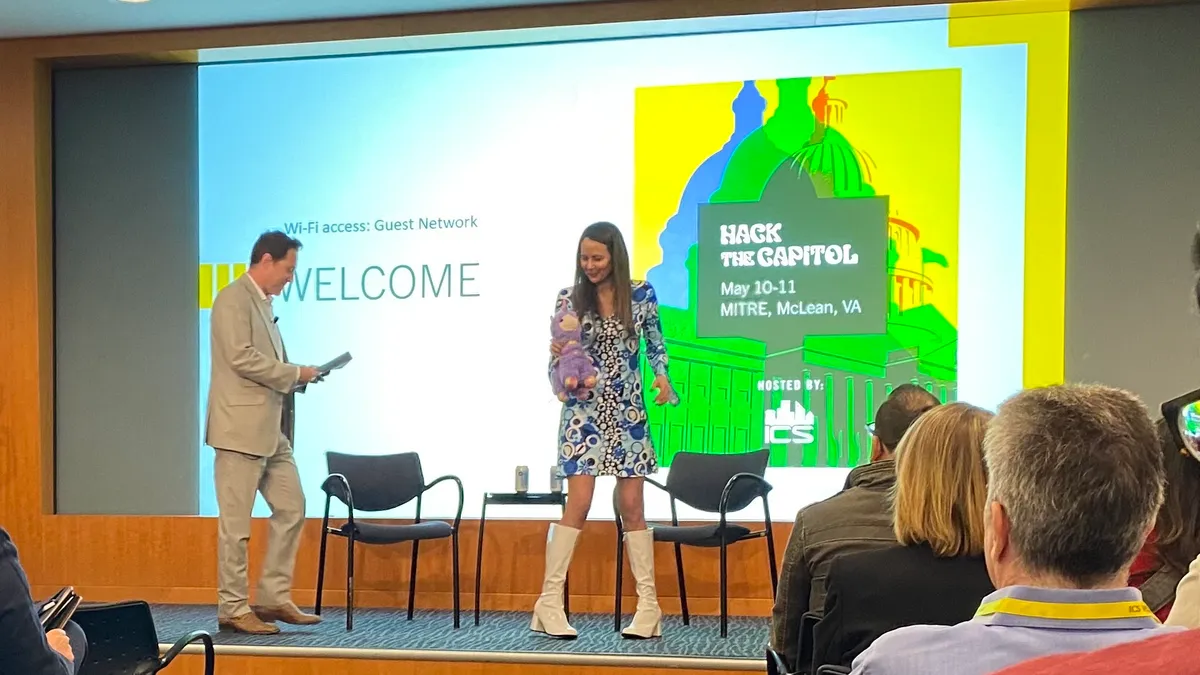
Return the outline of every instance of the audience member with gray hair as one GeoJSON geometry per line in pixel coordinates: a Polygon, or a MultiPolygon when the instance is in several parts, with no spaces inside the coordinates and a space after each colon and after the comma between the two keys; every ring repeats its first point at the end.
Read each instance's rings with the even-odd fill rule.
{"type": "Polygon", "coordinates": [[[1129,567],[1153,525],[1163,494],[1164,471],[1154,426],[1141,402],[1131,393],[1103,386],[1057,386],[1021,392],[1004,403],[990,426],[983,447],[990,479],[986,510],[984,554],[996,592],[984,599],[974,619],[951,627],[917,626],[899,629],[881,637],[854,662],[854,672],[866,675],[985,674],[1042,655],[1087,650],[1152,637],[1174,629],[1161,626],[1136,589],[1127,586],[1129,567]]]}
{"type": "MultiPolygon", "coordinates": [[[[1200,646],[1200,630],[1187,630],[1149,640],[1121,644],[1086,653],[1051,655],[1006,669],[998,675],[1057,675],[1062,672],[1077,675],[1107,675],[1111,673],[1142,672],[1160,675],[1200,675],[1200,665],[1194,657],[1200,646]]],[[[1189,628],[1200,628],[1200,556],[1192,562],[1189,571],[1177,585],[1174,604],[1166,621],[1167,626],[1189,628]]],[[[1191,251],[1193,267],[1197,274],[1194,285],[1197,306],[1200,307],[1200,231],[1194,234],[1191,251]]],[[[1180,509],[1180,516],[1165,519],[1174,521],[1176,534],[1180,529],[1192,526],[1190,522],[1185,526],[1187,509],[1180,509]]],[[[1160,513],[1158,528],[1170,527],[1171,523],[1165,523],[1160,513]]],[[[1163,424],[1171,424],[1174,420],[1165,420],[1163,424]]],[[[1172,437],[1171,445],[1178,442],[1172,437]]]]}

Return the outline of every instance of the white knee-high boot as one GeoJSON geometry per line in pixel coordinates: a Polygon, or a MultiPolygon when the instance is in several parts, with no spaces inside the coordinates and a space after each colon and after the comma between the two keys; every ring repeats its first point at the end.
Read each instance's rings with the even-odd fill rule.
{"type": "Polygon", "coordinates": [[[581,530],[556,524],[550,524],[546,549],[544,582],[541,594],[535,603],[530,627],[532,631],[542,632],[553,637],[564,639],[574,639],[578,633],[569,623],[565,614],[563,600],[564,586],[568,568],[581,530]]]}
{"type": "Polygon", "coordinates": [[[654,569],[654,542],[651,529],[626,532],[625,543],[632,573],[635,579],[638,598],[637,609],[631,624],[622,631],[622,636],[628,638],[649,638],[661,636],[661,621],[662,613],[657,600],[654,569]]]}

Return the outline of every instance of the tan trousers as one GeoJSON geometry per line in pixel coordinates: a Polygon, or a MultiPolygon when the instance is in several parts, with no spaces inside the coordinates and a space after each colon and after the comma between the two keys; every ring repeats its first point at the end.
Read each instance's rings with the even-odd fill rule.
{"type": "Polygon", "coordinates": [[[247,549],[251,528],[251,516],[257,492],[261,492],[272,512],[269,521],[269,536],[264,566],[256,594],[259,606],[280,607],[291,602],[290,593],[296,555],[304,521],[305,501],[290,443],[281,433],[279,447],[272,457],[259,457],[226,450],[216,450],[214,468],[218,507],[218,618],[232,618],[250,612],[247,549]]]}

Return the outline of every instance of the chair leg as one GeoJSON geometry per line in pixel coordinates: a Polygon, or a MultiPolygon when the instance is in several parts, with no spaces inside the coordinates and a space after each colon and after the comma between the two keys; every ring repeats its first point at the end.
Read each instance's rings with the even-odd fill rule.
{"type": "Polygon", "coordinates": [[[459,574],[459,545],[458,532],[456,528],[452,535],[452,567],[453,579],[452,584],[454,597],[453,598],[453,624],[455,629],[460,628],[460,597],[459,593],[460,589],[459,574]]]}
{"type": "Polygon", "coordinates": [[[772,600],[777,596],[778,578],[778,570],[772,533],[772,528],[768,520],[766,532],[766,538],[768,551],[770,575],[772,587],[772,600]]]}
{"type": "Polygon", "coordinates": [[[325,569],[328,533],[326,527],[322,527],[319,552],[317,580],[316,583],[316,595],[314,607],[314,614],[320,615],[322,610],[322,598],[325,569]]]}
{"type": "Polygon", "coordinates": [[[418,560],[419,540],[414,540],[412,544],[412,557],[410,571],[410,579],[407,618],[411,621],[414,616],[416,581],[417,576],[418,560]]]}
{"type": "Polygon", "coordinates": [[[614,613],[614,630],[619,633],[621,629],[622,607],[623,594],[622,589],[623,581],[624,551],[621,531],[618,527],[616,541],[616,559],[615,582],[614,613]]]}
{"type": "Polygon", "coordinates": [[[682,558],[682,547],[677,542],[674,546],[677,571],[678,587],[679,587],[682,618],[684,625],[690,625],[690,617],[687,600],[686,586],[682,558]]]}
{"type": "Polygon", "coordinates": [[[720,548],[720,577],[719,581],[720,587],[720,637],[727,638],[728,612],[727,583],[727,547],[723,533],[720,548]]]}
{"type": "Polygon", "coordinates": [[[355,542],[353,530],[347,540],[347,575],[346,598],[346,627],[347,631],[352,630],[353,624],[354,573],[355,569],[354,552],[354,544],[355,542]]]}
{"type": "Polygon", "coordinates": [[[478,533],[477,550],[474,583],[474,625],[479,626],[480,613],[481,573],[483,560],[484,536],[487,501],[485,497],[480,517],[478,527],[478,533]]]}

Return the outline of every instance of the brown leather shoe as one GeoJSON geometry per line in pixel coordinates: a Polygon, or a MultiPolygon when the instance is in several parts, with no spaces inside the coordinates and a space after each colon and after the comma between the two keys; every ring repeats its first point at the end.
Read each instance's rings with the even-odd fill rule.
{"type": "Polygon", "coordinates": [[[279,626],[265,622],[252,611],[232,618],[218,618],[219,631],[230,631],[254,635],[274,635],[280,632],[279,626]]]}
{"type": "Polygon", "coordinates": [[[279,607],[270,608],[266,607],[253,607],[254,612],[264,621],[273,622],[277,621],[293,625],[313,625],[321,622],[322,617],[301,611],[293,602],[279,607]]]}

